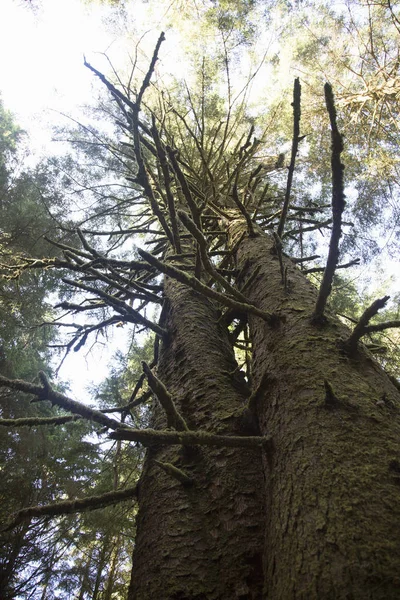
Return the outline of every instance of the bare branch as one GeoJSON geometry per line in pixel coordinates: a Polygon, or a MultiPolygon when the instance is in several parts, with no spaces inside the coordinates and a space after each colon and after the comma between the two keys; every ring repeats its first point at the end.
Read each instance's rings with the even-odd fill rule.
{"type": "Polygon", "coordinates": [[[62,278],[63,282],[83,290],[91,292],[103,299],[118,312],[123,315],[126,320],[135,323],[143,325],[145,327],[150,329],[162,337],[166,335],[166,330],[144,317],[136,310],[131,307],[123,301],[119,299],[114,295],[109,294],[101,290],[74,280],[70,280],[66,278],[62,278]]]}
{"type": "Polygon", "coordinates": [[[207,242],[202,233],[197,227],[195,223],[191,220],[188,214],[180,210],[178,212],[179,217],[185,226],[197,241],[200,251],[202,261],[206,270],[215,280],[219,282],[224,289],[230,294],[241,302],[247,303],[247,298],[230,284],[215,268],[210,259],[207,252],[207,242]]]}
{"type": "Polygon", "coordinates": [[[52,517],[83,512],[103,508],[133,498],[137,497],[137,485],[126,489],[108,492],[98,496],[91,496],[84,498],[62,501],[40,506],[32,506],[22,509],[14,514],[11,521],[3,531],[7,531],[12,529],[24,521],[33,518],[52,517]]]}
{"type": "Polygon", "coordinates": [[[239,197],[237,183],[238,185],[238,173],[237,173],[235,182],[233,186],[232,197],[235,203],[238,207],[243,216],[245,217],[250,237],[256,237],[257,234],[254,229],[254,225],[252,221],[251,217],[243,203],[241,201],[239,197]]]}
{"type": "Polygon", "coordinates": [[[75,415],[71,416],[51,417],[39,418],[41,417],[32,417],[13,419],[0,419],[0,426],[11,427],[17,427],[26,426],[31,427],[45,425],[62,425],[67,423],[76,421],[81,419],[80,415],[75,415]]]}
{"type": "Polygon", "coordinates": [[[179,431],[187,431],[188,429],[187,425],[184,419],[177,409],[171,395],[161,381],[153,373],[145,361],[142,361],[143,370],[147,377],[149,386],[166,412],[167,418],[167,425],[179,431]]]}
{"type": "Polygon", "coordinates": [[[320,288],[313,317],[314,322],[319,322],[323,319],[326,303],[332,288],[332,283],[336,267],[339,257],[339,242],[341,235],[342,216],[345,206],[344,186],[343,177],[344,166],[341,162],[340,156],[343,150],[343,145],[342,136],[339,132],[337,127],[336,116],[333,93],[330,84],[326,83],[324,87],[326,104],[330,120],[331,128],[331,147],[332,151],[331,158],[332,180],[332,212],[333,222],[327,262],[320,288]]]}
{"type": "Polygon", "coordinates": [[[299,142],[301,141],[300,134],[301,101],[301,87],[299,78],[296,78],[294,82],[293,97],[293,104],[292,102],[294,119],[293,126],[293,135],[292,142],[291,159],[288,171],[288,176],[284,202],[277,231],[278,236],[282,239],[284,228],[289,206],[291,189],[295,167],[295,163],[299,142]]]}
{"type": "Polygon", "coordinates": [[[25,393],[35,395],[38,401],[47,400],[65,410],[74,414],[79,415],[85,419],[97,422],[110,429],[117,429],[121,428],[121,423],[104,415],[100,411],[93,409],[82,403],[75,401],[56,391],[52,388],[45,374],[40,371],[42,386],[21,380],[16,379],[10,380],[0,375],[0,387],[6,387],[12,390],[20,391],[25,393]]]}
{"type": "MultiPolygon", "coordinates": [[[[365,310],[347,341],[344,344],[347,351],[351,353],[355,350],[359,339],[367,333],[374,331],[379,331],[387,328],[381,326],[385,324],[379,324],[375,326],[368,326],[370,319],[377,314],[379,310],[385,306],[390,297],[389,295],[376,300],[365,310]]],[[[392,325],[395,327],[399,325],[392,325]]]]}
{"type": "MultiPolygon", "coordinates": [[[[341,265],[337,265],[335,269],[343,269],[348,268],[354,266],[358,266],[360,263],[360,259],[358,258],[346,263],[341,265]]],[[[323,267],[316,267],[308,269],[302,271],[304,275],[305,274],[308,274],[320,272],[322,272],[326,269],[323,267]]]]}
{"type": "Polygon", "coordinates": [[[253,436],[249,437],[241,436],[229,436],[212,434],[207,432],[197,431],[174,432],[166,430],[142,429],[120,429],[109,434],[110,439],[118,439],[137,442],[146,446],[150,446],[158,444],[165,445],[201,445],[217,447],[243,447],[241,448],[268,447],[271,443],[271,436],[265,436],[261,437],[253,436]]]}
{"type": "Polygon", "coordinates": [[[261,310],[251,304],[239,302],[206,286],[194,277],[188,275],[183,271],[160,261],[151,254],[139,248],[138,252],[143,259],[148,261],[152,265],[167,275],[188,286],[207,297],[211,298],[218,301],[222,304],[231,308],[237,309],[241,312],[248,312],[256,315],[263,319],[272,325],[276,325],[279,321],[279,317],[261,310]]]}

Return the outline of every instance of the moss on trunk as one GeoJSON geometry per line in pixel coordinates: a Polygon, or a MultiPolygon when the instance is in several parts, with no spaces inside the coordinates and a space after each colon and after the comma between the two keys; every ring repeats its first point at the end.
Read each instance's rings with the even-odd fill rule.
{"type": "MultiPolygon", "coordinates": [[[[138,528],[129,600],[210,600],[257,599],[261,598],[263,529],[262,489],[263,483],[261,449],[196,447],[186,448],[160,446],[149,450],[139,488],[138,528]],[[154,459],[178,467],[192,479],[193,485],[185,486],[158,466],[154,459]]],[[[167,279],[165,291],[169,304],[166,326],[169,332],[168,341],[163,344],[157,374],[172,396],[178,410],[190,428],[226,435],[237,435],[239,419],[249,394],[242,381],[235,374],[236,364],[225,327],[218,323],[219,314],[210,301],[176,281],[167,279]]],[[[166,418],[160,406],[155,406],[152,425],[157,429],[166,428],[166,418]]]]}
{"type": "MultiPolygon", "coordinates": [[[[264,460],[266,515],[266,533],[264,550],[265,580],[263,597],[273,600],[308,599],[387,600],[400,598],[400,394],[382,370],[361,344],[352,358],[343,352],[343,343],[350,331],[328,311],[326,324],[317,326],[311,321],[316,299],[316,290],[289,260],[285,260],[288,271],[286,290],[282,283],[280,265],[269,238],[263,235],[257,238],[244,238],[237,249],[237,267],[241,270],[242,284],[259,268],[258,274],[248,291],[249,300],[262,310],[280,314],[284,318],[278,327],[272,327],[257,317],[249,316],[253,345],[253,375],[255,387],[259,386],[256,408],[261,434],[273,435],[274,452],[270,460],[264,460]]],[[[240,220],[231,224],[232,244],[244,228],[246,223],[240,220]]]]}

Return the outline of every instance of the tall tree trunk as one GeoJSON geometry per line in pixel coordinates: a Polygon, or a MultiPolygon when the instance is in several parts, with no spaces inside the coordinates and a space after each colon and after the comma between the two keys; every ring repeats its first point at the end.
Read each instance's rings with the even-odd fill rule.
{"type": "MultiPolygon", "coordinates": [[[[261,598],[263,526],[261,450],[198,447],[187,449],[173,446],[153,448],[148,453],[139,489],[139,511],[137,519],[137,533],[129,600],[212,600],[257,599],[261,598]],[[153,459],[170,463],[181,469],[194,480],[193,486],[186,487],[159,468],[153,459]]],[[[169,340],[162,345],[157,375],[166,386],[190,429],[222,434],[237,434],[240,429],[240,419],[247,396],[246,384],[237,376],[236,363],[226,330],[219,322],[220,315],[211,302],[177,282],[166,279],[165,292],[169,304],[165,326],[169,332],[169,340]]],[[[166,428],[164,413],[156,406],[153,427],[166,428]]]]}
{"type": "MultiPolygon", "coordinates": [[[[308,599],[357,600],[400,599],[400,400],[398,391],[381,368],[361,344],[352,357],[343,352],[343,343],[350,331],[330,313],[325,325],[314,325],[311,319],[316,299],[316,290],[290,261],[283,259],[289,271],[286,289],[282,283],[280,265],[269,238],[263,235],[255,238],[244,237],[237,248],[237,267],[242,270],[242,283],[259,267],[259,272],[248,292],[249,300],[266,311],[279,313],[284,319],[278,327],[271,327],[256,316],[249,319],[253,342],[253,374],[259,425],[262,433],[272,435],[275,450],[269,460],[264,460],[266,516],[264,561],[265,567],[264,597],[273,600],[308,599]]],[[[231,238],[238,241],[246,224],[239,220],[231,225],[231,238]]]]}
{"type": "Polygon", "coordinates": [[[111,600],[116,577],[116,574],[118,562],[120,545],[121,540],[119,535],[113,539],[113,547],[110,556],[110,560],[111,560],[105,588],[104,593],[103,600],[111,600]]]}

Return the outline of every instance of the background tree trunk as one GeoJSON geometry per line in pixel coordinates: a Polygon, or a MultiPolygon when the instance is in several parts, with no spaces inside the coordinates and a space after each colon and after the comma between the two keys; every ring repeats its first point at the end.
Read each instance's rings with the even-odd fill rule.
{"type": "MultiPolygon", "coordinates": [[[[263,476],[261,466],[261,451],[235,448],[184,448],[174,446],[153,448],[148,451],[139,490],[139,511],[137,519],[137,533],[129,600],[205,600],[260,599],[262,585],[262,554],[264,517],[262,503],[263,476]],[[174,464],[195,480],[193,487],[186,487],[165,473],[154,463],[153,459],[174,464]]],[[[169,303],[165,326],[169,332],[169,340],[162,345],[157,373],[172,395],[178,409],[191,429],[223,434],[237,434],[241,423],[240,417],[248,394],[246,383],[240,379],[226,328],[219,323],[220,314],[209,301],[176,281],[166,279],[165,293],[169,303]]],[[[153,427],[160,428],[166,427],[163,411],[155,406],[153,427]]]]}
{"type": "MultiPolygon", "coordinates": [[[[317,291],[289,260],[283,259],[288,271],[286,290],[282,283],[279,262],[270,239],[264,235],[256,238],[245,237],[237,249],[237,267],[242,270],[242,283],[259,267],[259,273],[248,292],[249,300],[265,311],[278,313],[285,318],[279,327],[272,328],[259,318],[250,316],[249,320],[253,341],[253,375],[257,398],[257,414],[262,434],[272,434],[274,446],[272,458],[265,462],[266,533],[264,550],[265,576],[264,598],[276,600],[303,599],[363,599],[384,600],[400,598],[400,451],[399,392],[361,344],[352,357],[343,352],[343,343],[350,331],[329,312],[326,324],[317,326],[311,322],[317,291]]],[[[240,235],[245,225],[241,220],[231,227],[233,237],[240,235]]]]}

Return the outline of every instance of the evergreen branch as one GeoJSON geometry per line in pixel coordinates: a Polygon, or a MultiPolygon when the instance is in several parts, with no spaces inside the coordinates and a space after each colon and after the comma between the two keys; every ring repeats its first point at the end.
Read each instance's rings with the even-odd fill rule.
{"type": "Polygon", "coordinates": [[[142,361],[143,370],[147,378],[149,386],[166,412],[167,418],[167,426],[175,429],[179,431],[188,431],[188,427],[184,419],[178,411],[173,400],[171,395],[163,383],[153,373],[145,361],[142,361]]]}
{"type": "Polygon", "coordinates": [[[345,206],[344,186],[343,177],[344,166],[341,162],[340,156],[343,150],[343,145],[342,136],[338,130],[336,120],[336,112],[332,90],[330,84],[326,83],[324,87],[326,104],[330,120],[331,128],[331,148],[332,152],[331,157],[332,183],[332,212],[333,222],[327,262],[320,288],[313,317],[314,322],[322,321],[327,300],[331,292],[333,279],[335,271],[339,258],[339,242],[341,235],[342,216],[345,206]]]}
{"type": "Polygon", "coordinates": [[[31,506],[20,510],[13,515],[11,522],[2,531],[8,531],[14,528],[21,523],[32,518],[53,517],[84,512],[103,508],[133,498],[137,496],[137,486],[105,493],[101,495],[62,501],[40,506],[31,506]]]}
{"type": "Polygon", "coordinates": [[[291,189],[295,167],[295,163],[299,142],[301,141],[300,134],[301,101],[301,87],[299,78],[296,78],[294,82],[293,97],[293,115],[294,119],[293,124],[293,132],[291,156],[291,160],[288,169],[288,176],[284,202],[277,231],[279,238],[282,238],[284,228],[289,206],[291,189]]]}
{"type": "Polygon", "coordinates": [[[271,436],[231,436],[212,434],[207,432],[197,431],[193,431],[177,432],[165,430],[143,429],[125,429],[121,428],[110,433],[109,438],[117,440],[126,440],[140,443],[146,446],[150,446],[158,444],[169,445],[202,445],[216,447],[243,447],[241,448],[267,447],[271,445],[271,436]]]}
{"type": "MultiPolygon", "coordinates": [[[[344,345],[348,352],[353,352],[357,345],[358,340],[366,334],[373,331],[379,331],[386,328],[381,326],[385,323],[371,326],[368,326],[370,319],[377,314],[379,310],[385,306],[390,297],[391,296],[385,296],[385,297],[375,300],[364,312],[360,318],[356,326],[344,345]]],[[[399,325],[392,325],[395,327],[399,325]]]]}
{"type": "Polygon", "coordinates": [[[0,419],[0,426],[11,427],[16,427],[27,426],[29,427],[45,425],[62,425],[67,423],[76,421],[81,419],[80,415],[75,415],[69,416],[52,417],[41,418],[32,417],[13,419],[0,419]]]}
{"type": "Polygon", "coordinates": [[[173,464],[159,461],[154,459],[153,462],[169,475],[173,477],[178,480],[181,484],[185,486],[192,486],[195,481],[180,469],[174,466],[173,464]]]}
{"type": "Polygon", "coordinates": [[[38,385],[22,380],[14,379],[10,380],[0,375],[0,387],[6,387],[12,390],[19,391],[36,396],[38,401],[47,400],[59,407],[67,411],[91,421],[97,422],[106,427],[112,429],[121,429],[121,423],[113,419],[107,417],[99,411],[91,408],[86,405],[71,399],[52,388],[45,374],[41,371],[39,374],[43,386],[38,385]]]}
{"type": "Polygon", "coordinates": [[[205,296],[213,299],[230,308],[236,309],[241,312],[248,312],[260,317],[273,326],[278,322],[279,317],[261,310],[251,304],[239,302],[229,297],[210,288],[202,283],[196,278],[188,275],[183,271],[160,261],[151,254],[139,248],[138,252],[143,259],[148,261],[151,265],[156,267],[160,271],[174,279],[190,287],[205,296]]]}

